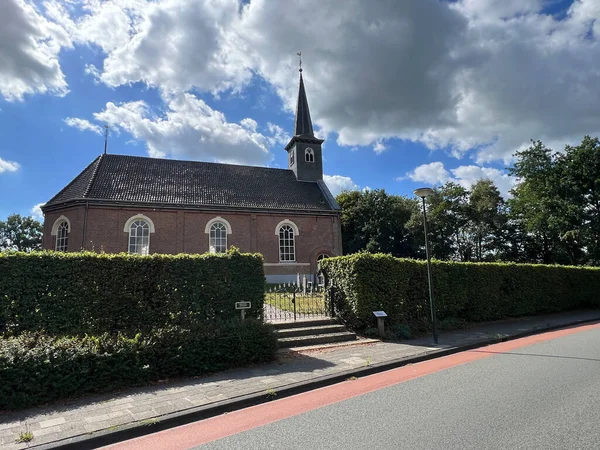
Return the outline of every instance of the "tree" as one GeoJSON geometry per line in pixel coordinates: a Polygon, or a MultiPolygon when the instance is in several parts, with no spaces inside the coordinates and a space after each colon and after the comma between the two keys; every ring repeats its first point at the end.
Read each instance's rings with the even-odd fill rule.
{"type": "Polygon", "coordinates": [[[42,234],[43,228],[41,223],[30,216],[24,217],[18,214],[9,215],[6,221],[0,221],[0,250],[15,250],[28,252],[35,250],[40,249],[42,244],[42,234]]]}
{"type": "Polygon", "coordinates": [[[569,253],[570,258],[575,264],[584,262],[596,265],[600,264],[600,141],[596,138],[585,136],[581,144],[577,146],[566,146],[564,153],[556,156],[556,169],[560,180],[559,191],[562,201],[562,219],[559,223],[561,227],[561,239],[569,253]]]}
{"type": "Polygon", "coordinates": [[[559,153],[545,147],[541,141],[533,142],[529,148],[516,154],[516,161],[510,172],[519,179],[519,183],[513,191],[513,198],[509,202],[511,220],[532,237],[534,247],[541,249],[536,262],[567,264],[600,264],[600,141],[587,135],[579,146],[566,146],[564,152],[559,153]]]}
{"type": "Polygon", "coordinates": [[[389,195],[383,190],[344,191],[335,198],[342,209],[341,221],[342,225],[343,253],[353,253],[361,251],[389,253],[399,257],[412,257],[416,255],[419,247],[413,234],[405,226],[418,206],[415,200],[401,196],[389,195]]]}
{"type": "Polygon", "coordinates": [[[504,232],[507,222],[505,203],[498,189],[490,179],[479,180],[479,181],[472,186],[469,196],[469,213],[472,231],[473,245],[475,252],[475,257],[476,261],[493,260],[501,253],[505,246],[506,237],[504,232]]]}
{"type": "MultiPolygon", "coordinates": [[[[473,249],[470,237],[468,201],[468,191],[463,187],[453,182],[449,182],[435,189],[433,195],[426,198],[427,210],[428,232],[430,243],[431,253],[434,258],[445,260],[450,259],[462,261],[470,261],[473,249]]],[[[424,241],[422,232],[423,228],[423,216],[421,206],[413,215],[408,226],[415,234],[419,233],[420,242],[424,241]]]]}
{"type": "Polygon", "coordinates": [[[518,184],[512,191],[513,197],[509,202],[510,216],[514,223],[532,237],[534,245],[539,248],[539,253],[532,262],[552,263],[559,262],[567,262],[560,241],[560,230],[564,212],[564,206],[559,193],[561,180],[556,167],[556,155],[540,141],[534,141],[529,148],[515,154],[516,162],[508,171],[518,179],[518,184]]]}

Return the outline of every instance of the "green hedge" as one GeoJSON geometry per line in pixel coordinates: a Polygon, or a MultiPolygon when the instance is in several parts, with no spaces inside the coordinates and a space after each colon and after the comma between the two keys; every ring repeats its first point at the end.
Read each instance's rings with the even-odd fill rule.
{"type": "Polygon", "coordinates": [[[60,399],[67,399],[85,394],[107,392],[120,388],[146,384],[153,381],[185,376],[195,376],[253,363],[265,362],[274,359],[276,352],[276,337],[272,327],[257,320],[216,321],[189,329],[174,327],[138,334],[131,339],[123,335],[104,334],[98,337],[55,337],[42,333],[24,333],[19,336],[0,340],[0,409],[19,409],[60,399]]]}
{"type": "MultiPolygon", "coordinates": [[[[431,266],[439,321],[451,319],[479,322],[519,316],[555,312],[581,307],[597,307],[600,303],[600,268],[516,264],[512,263],[462,263],[434,261],[431,266]]],[[[372,311],[383,310],[387,313],[392,323],[405,323],[422,329],[430,324],[430,312],[426,263],[422,261],[395,258],[389,255],[377,254],[355,254],[321,260],[320,265],[333,286],[328,300],[333,301],[339,317],[352,327],[361,328],[372,326],[374,321],[372,311]]]]}
{"type": "Polygon", "coordinates": [[[184,326],[198,322],[238,317],[240,313],[233,308],[236,301],[252,301],[252,309],[247,312],[247,317],[261,317],[264,300],[264,276],[262,255],[256,254],[240,254],[235,249],[223,255],[160,255],[142,256],[122,254],[39,252],[29,254],[16,252],[0,253],[0,334],[16,335],[22,332],[43,330],[51,334],[100,334],[106,332],[118,332],[133,333],[171,325],[184,326]]]}

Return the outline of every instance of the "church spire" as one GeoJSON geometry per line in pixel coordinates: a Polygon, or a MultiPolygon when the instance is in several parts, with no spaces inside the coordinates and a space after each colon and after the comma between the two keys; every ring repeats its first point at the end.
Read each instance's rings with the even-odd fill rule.
{"type": "Polygon", "coordinates": [[[314,137],[314,135],[310,113],[307,99],[302,74],[302,67],[301,52],[298,53],[299,59],[299,70],[300,74],[299,89],[296,112],[294,136],[303,136],[314,137]]]}

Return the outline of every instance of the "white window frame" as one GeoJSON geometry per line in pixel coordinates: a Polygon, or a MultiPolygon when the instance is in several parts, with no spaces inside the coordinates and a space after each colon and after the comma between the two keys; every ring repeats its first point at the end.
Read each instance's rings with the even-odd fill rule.
{"type": "Polygon", "coordinates": [[[66,252],[68,249],[68,244],[69,236],[70,232],[68,222],[63,220],[58,226],[57,230],[55,248],[56,251],[66,252]]]}
{"type": "Polygon", "coordinates": [[[63,221],[67,222],[69,233],[71,230],[71,226],[70,221],[66,216],[62,215],[56,219],[52,227],[51,234],[51,235],[56,236],[58,232],[58,227],[63,221]]]}
{"type": "Polygon", "coordinates": [[[224,223],[219,221],[215,221],[211,226],[209,232],[209,252],[215,254],[219,254],[226,253],[227,249],[227,228],[224,223]]]}
{"type": "Polygon", "coordinates": [[[71,231],[71,227],[70,220],[66,216],[62,215],[56,219],[52,227],[51,234],[52,236],[56,236],[55,243],[55,250],[58,251],[67,251],[68,245],[68,241],[69,235],[71,231]],[[59,228],[66,223],[67,232],[67,236],[59,236],[59,228]],[[59,250],[59,239],[65,241],[64,248],[61,244],[61,249],[59,250]]]}
{"type": "MultiPolygon", "coordinates": [[[[138,214],[129,218],[126,222],[124,228],[124,232],[128,233],[127,252],[131,254],[137,254],[146,255],[150,254],[150,235],[155,232],[155,227],[153,221],[148,217],[142,214],[138,214]],[[145,222],[148,226],[149,230],[148,235],[148,240],[144,251],[143,246],[141,252],[134,251],[133,253],[131,250],[131,227],[136,221],[141,221],[145,222]]],[[[134,244],[135,246],[144,245],[142,241],[142,244],[134,244]]]]}
{"type": "Polygon", "coordinates": [[[306,148],[305,151],[305,162],[307,162],[314,163],[315,159],[314,150],[311,148],[306,148]]]}
{"type": "Polygon", "coordinates": [[[299,229],[295,223],[287,219],[285,219],[277,224],[275,230],[275,234],[278,240],[278,244],[279,262],[284,264],[287,263],[296,263],[296,245],[297,241],[295,237],[299,235],[299,229]],[[288,244],[286,245],[285,239],[282,243],[281,231],[283,227],[289,227],[291,230],[291,239],[288,236],[288,244]],[[292,252],[288,251],[285,251],[285,247],[290,248],[289,241],[291,240],[292,244],[292,252]],[[287,256],[292,255],[292,259],[285,259],[282,257],[287,256]]]}
{"type": "MultiPolygon", "coordinates": [[[[218,223],[225,226],[226,231],[226,235],[232,234],[232,228],[229,222],[225,219],[219,216],[218,216],[208,221],[205,227],[205,232],[208,236],[208,245],[209,253],[217,253],[213,247],[211,243],[211,230],[213,226],[218,223]]],[[[225,251],[227,250],[228,240],[226,236],[225,245],[225,251]]]]}

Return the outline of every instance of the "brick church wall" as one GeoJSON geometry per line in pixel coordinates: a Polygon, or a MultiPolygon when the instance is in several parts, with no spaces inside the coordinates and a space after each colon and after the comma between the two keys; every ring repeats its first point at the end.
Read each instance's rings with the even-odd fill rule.
{"type": "Polygon", "coordinates": [[[51,236],[52,225],[62,215],[67,216],[71,225],[68,247],[68,251],[78,251],[82,249],[115,253],[128,251],[128,233],[124,231],[125,224],[134,215],[143,214],[153,222],[156,231],[150,235],[150,252],[170,254],[185,253],[204,253],[209,251],[209,236],[205,231],[206,223],[219,216],[231,225],[232,233],[227,236],[227,246],[236,246],[243,252],[257,252],[263,254],[265,262],[265,273],[269,281],[277,282],[295,279],[297,273],[311,275],[317,271],[316,259],[321,254],[338,255],[342,254],[341,243],[341,227],[338,215],[304,215],[268,212],[207,212],[177,209],[156,209],[105,207],[90,205],[87,214],[87,226],[84,225],[86,213],[84,205],[47,212],[44,224],[44,249],[55,249],[56,236],[51,236]],[[295,237],[296,263],[279,263],[279,240],[276,230],[277,224],[286,219],[294,222],[299,230],[299,235],[295,237]]]}

